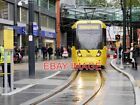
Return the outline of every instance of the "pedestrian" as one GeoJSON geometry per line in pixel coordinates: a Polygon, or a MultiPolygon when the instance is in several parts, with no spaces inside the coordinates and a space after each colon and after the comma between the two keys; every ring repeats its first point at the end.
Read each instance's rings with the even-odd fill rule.
{"type": "Polygon", "coordinates": [[[36,45],[35,50],[35,55],[37,61],[38,58],[38,47],[36,45]]]}
{"type": "Polygon", "coordinates": [[[60,50],[61,56],[62,59],[63,49],[64,49],[62,45],[60,50]]]}
{"type": "Polygon", "coordinates": [[[130,48],[126,48],[126,51],[124,52],[125,56],[125,61],[123,61],[127,64],[131,63],[130,62],[130,48]]]}
{"type": "Polygon", "coordinates": [[[43,60],[45,60],[46,54],[46,47],[44,46],[41,48],[43,56],[43,60]]]}
{"type": "Polygon", "coordinates": [[[132,65],[132,68],[135,68],[137,71],[137,52],[138,54],[137,49],[136,43],[131,43],[130,53],[130,57],[132,65]]]}
{"type": "MultiPolygon", "coordinates": [[[[8,75],[7,73],[8,77],[8,82],[10,89],[11,87],[11,61],[10,52],[8,52],[7,55],[7,71],[8,75]]],[[[2,71],[4,74],[4,47],[2,46],[0,46],[0,63],[2,67],[2,71]]],[[[4,83],[5,79],[3,74],[3,89],[4,87],[5,83],[4,85],[5,81],[4,83]]]]}
{"type": "Polygon", "coordinates": [[[59,58],[61,54],[60,55],[61,51],[60,53],[60,48],[58,46],[55,51],[56,58],[59,59],[59,58]]]}
{"type": "Polygon", "coordinates": [[[122,55],[121,52],[123,48],[122,49],[122,44],[120,44],[119,48],[118,52],[119,51],[118,53],[119,57],[117,58],[121,59],[122,55]]]}
{"type": "Polygon", "coordinates": [[[20,52],[22,57],[22,59],[25,54],[25,48],[23,47],[21,47],[21,51],[20,52]]]}
{"type": "Polygon", "coordinates": [[[71,47],[69,45],[67,49],[68,51],[68,56],[71,57],[71,47]]]}
{"type": "Polygon", "coordinates": [[[49,56],[49,60],[51,60],[51,57],[53,53],[53,48],[50,46],[52,45],[50,45],[47,51],[48,51],[49,56]]]}
{"type": "Polygon", "coordinates": [[[66,48],[64,46],[63,50],[63,54],[61,55],[65,58],[69,57],[68,56],[68,52],[66,48]]]}
{"type": "Polygon", "coordinates": [[[46,45],[45,56],[47,58],[48,53],[47,55],[48,51],[48,46],[46,45]]]}

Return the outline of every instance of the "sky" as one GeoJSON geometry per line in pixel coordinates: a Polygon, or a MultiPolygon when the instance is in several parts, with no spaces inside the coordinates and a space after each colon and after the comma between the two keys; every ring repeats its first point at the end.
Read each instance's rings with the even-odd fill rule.
{"type": "Polygon", "coordinates": [[[62,4],[63,3],[71,5],[75,5],[75,0],[60,0],[62,4]]]}

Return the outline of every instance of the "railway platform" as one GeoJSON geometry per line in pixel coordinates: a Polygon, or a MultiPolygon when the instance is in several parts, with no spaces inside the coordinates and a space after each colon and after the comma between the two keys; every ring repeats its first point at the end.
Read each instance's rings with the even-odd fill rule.
{"type": "MultiPolygon", "coordinates": [[[[44,93],[48,93],[55,89],[56,87],[60,86],[66,82],[69,78],[72,72],[73,71],[67,70],[50,70],[46,70],[43,68],[44,64],[44,61],[39,61],[35,63],[36,67],[36,73],[35,78],[29,78],[28,69],[28,65],[27,63],[15,64],[14,69],[14,91],[10,92],[10,91],[7,93],[3,93],[4,90],[2,86],[3,82],[2,83],[3,79],[1,75],[0,77],[0,101],[1,105],[19,105],[25,102],[33,99],[44,94],[44,93]]],[[[66,61],[63,59],[59,59],[61,60],[50,60],[56,62],[66,61]]],[[[65,60],[69,62],[69,59],[67,59],[65,60]]],[[[0,70],[1,72],[1,68],[0,66],[0,70]]],[[[10,90],[10,89],[11,88],[7,89],[10,90]]],[[[48,62],[50,62],[49,60],[48,62]]]]}
{"type": "MultiPolygon", "coordinates": [[[[44,62],[43,61],[39,61],[37,62],[36,63],[36,74],[34,79],[29,78],[28,73],[28,67],[27,63],[15,64],[15,73],[14,77],[15,83],[14,81],[14,86],[16,89],[12,92],[6,93],[8,94],[3,94],[2,81],[2,77],[0,77],[0,98],[0,103],[3,105],[29,105],[30,101],[34,101],[34,99],[38,99],[35,97],[43,96],[45,92],[46,93],[49,93],[54,90],[58,87],[67,82],[72,72],[69,67],[67,70],[60,71],[62,70],[54,70],[56,71],[50,70],[44,70],[43,67],[44,62]]],[[[131,65],[123,65],[124,67],[124,69],[120,69],[125,72],[126,72],[131,75],[134,79],[136,83],[137,88],[136,92],[137,96],[136,95],[137,100],[137,104],[135,105],[140,105],[138,101],[139,101],[140,96],[139,91],[140,93],[140,76],[139,78],[140,72],[140,63],[138,66],[138,70],[136,70],[132,69],[131,65]]],[[[61,59],[59,60],[53,60],[53,61],[57,63],[64,62],[71,62],[70,59],[61,59]]],[[[119,68],[121,66],[118,64],[116,64],[116,60],[114,58],[113,62],[115,66],[119,68]]],[[[140,62],[140,59],[138,59],[138,62],[140,62]]],[[[52,60],[51,61],[48,62],[52,62],[52,60]]]]}
{"type": "Polygon", "coordinates": [[[134,68],[132,68],[132,64],[124,64],[122,65],[115,62],[118,62],[117,59],[112,60],[111,66],[112,64],[114,68],[118,70],[118,71],[122,73],[128,77],[132,83],[134,87],[135,93],[136,97],[135,95],[136,101],[136,105],[140,105],[140,100],[139,102],[140,94],[140,62],[139,64],[140,60],[140,57],[137,57],[138,67],[137,65],[137,70],[134,68]]]}

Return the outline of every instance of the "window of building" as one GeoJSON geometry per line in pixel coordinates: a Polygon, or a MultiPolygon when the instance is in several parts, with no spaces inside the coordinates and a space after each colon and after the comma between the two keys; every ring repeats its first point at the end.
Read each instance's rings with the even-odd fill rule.
{"type": "Polygon", "coordinates": [[[8,3],[4,1],[0,0],[0,18],[4,19],[8,19],[8,3]]]}
{"type": "Polygon", "coordinates": [[[41,15],[41,25],[45,27],[47,27],[47,16],[42,14],[41,15]]]}
{"type": "Polygon", "coordinates": [[[38,22],[38,17],[39,17],[37,12],[35,12],[34,15],[34,20],[37,24],[38,22]]]}
{"type": "Polygon", "coordinates": [[[24,8],[21,8],[20,13],[21,11],[21,22],[24,23],[28,23],[28,10],[24,8]]]}
{"type": "Polygon", "coordinates": [[[10,20],[15,20],[13,19],[14,17],[14,5],[9,3],[8,6],[9,10],[8,8],[9,14],[8,12],[9,16],[8,15],[9,19],[10,20]]]}
{"type": "Polygon", "coordinates": [[[50,0],[49,3],[49,9],[51,12],[55,12],[55,0],[50,0]]]}
{"type": "Polygon", "coordinates": [[[51,17],[48,17],[48,28],[53,29],[55,29],[55,19],[51,17]]]}
{"type": "Polygon", "coordinates": [[[42,8],[46,10],[48,10],[48,1],[50,0],[40,0],[41,9],[42,8]]]}

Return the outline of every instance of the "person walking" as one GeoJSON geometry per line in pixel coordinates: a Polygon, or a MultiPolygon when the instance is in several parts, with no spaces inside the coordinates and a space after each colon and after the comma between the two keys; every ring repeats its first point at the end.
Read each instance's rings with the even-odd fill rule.
{"type": "Polygon", "coordinates": [[[58,46],[55,51],[56,58],[59,59],[61,54],[60,49],[58,46]]]}
{"type": "Polygon", "coordinates": [[[62,55],[64,50],[62,49],[64,49],[63,46],[61,46],[60,51],[61,59],[62,57],[62,55]]]}
{"type": "MultiPolygon", "coordinates": [[[[7,73],[8,77],[8,82],[10,89],[11,87],[11,76],[10,78],[11,74],[11,59],[10,52],[8,52],[7,55],[7,71],[8,75],[7,73]]],[[[2,46],[0,46],[0,63],[2,67],[2,71],[3,73],[5,72],[4,69],[5,69],[4,66],[4,47],[2,46]]],[[[3,75],[3,87],[5,86],[4,82],[5,84],[4,80],[5,82],[4,74],[3,75]]]]}
{"type": "Polygon", "coordinates": [[[71,47],[69,45],[67,49],[68,53],[68,56],[71,57],[71,47]]]}
{"type": "Polygon", "coordinates": [[[51,60],[51,57],[53,53],[53,48],[50,46],[52,45],[50,45],[47,51],[48,51],[49,56],[49,60],[51,60]]]}
{"type": "Polygon", "coordinates": [[[41,48],[43,56],[43,60],[45,60],[46,54],[46,47],[44,46],[41,48]]]}
{"type": "Polygon", "coordinates": [[[132,68],[135,68],[137,71],[137,58],[136,60],[137,56],[137,48],[136,43],[131,43],[130,53],[130,57],[132,64],[132,68]]]}
{"type": "Polygon", "coordinates": [[[38,50],[39,50],[37,46],[35,46],[35,53],[36,61],[38,58],[38,50]]]}

